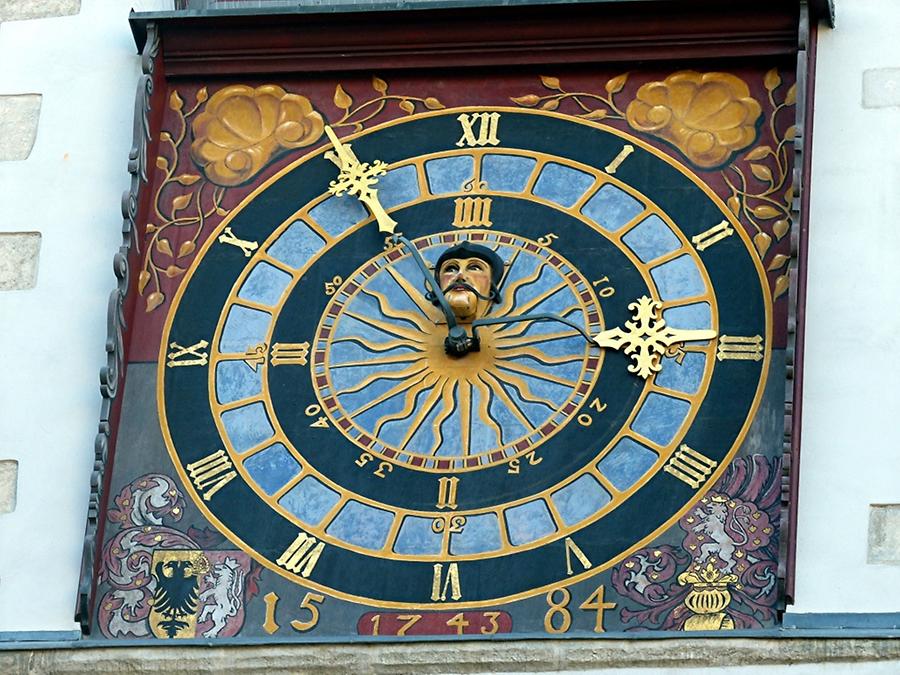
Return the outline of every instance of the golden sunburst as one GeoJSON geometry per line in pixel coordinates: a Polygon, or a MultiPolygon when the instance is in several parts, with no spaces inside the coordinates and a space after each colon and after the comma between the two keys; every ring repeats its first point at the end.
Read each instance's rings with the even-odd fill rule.
{"type": "MultiPolygon", "coordinates": [[[[443,342],[448,333],[440,311],[426,297],[423,281],[405,256],[396,251],[381,255],[349,278],[332,300],[319,327],[320,367],[312,374],[324,406],[337,427],[367,451],[416,466],[448,470],[483,467],[529,451],[569,420],[594,381],[600,366],[600,355],[573,329],[557,324],[544,324],[536,333],[533,321],[480,327],[481,349],[461,357],[446,355],[443,342]]],[[[507,271],[501,301],[490,310],[491,317],[548,310],[589,327],[600,322],[595,299],[583,300],[587,285],[568,263],[523,239],[494,233],[482,236],[506,259],[507,271]]],[[[426,257],[447,246],[447,236],[436,235],[419,240],[417,245],[426,257]]]]}

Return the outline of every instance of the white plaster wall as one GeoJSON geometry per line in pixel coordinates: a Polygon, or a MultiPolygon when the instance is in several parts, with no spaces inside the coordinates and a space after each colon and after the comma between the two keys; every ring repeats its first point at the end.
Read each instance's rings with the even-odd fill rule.
{"type": "MultiPolygon", "coordinates": [[[[900,565],[867,565],[868,505],[875,503],[900,503],[900,410],[900,312],[896,306],[900,293],[900,107],[864,108],[863,71],[900,67],[900,4],[895,0],[836,0],[837,30],[820,30],[815,105],[808,303],[796,599],[795,612],[900,612],[900,565]]],[[[865,96],[869,106],[888,91],[865,96]]]]}
{"type": "Polygon", "coordinates": [[[84,0],[79,15],[4,23],[0,27],[0,94],[39,93],[43,95],[37,138],[30,156],[25,161],[0,162],[0,232],[41,231],[42,239],[37,286],[30,290],[0,292],[0,460],[19,460],[16,510],[0,516],[0,631],[73,630],[73,617],[95,435],[99,412],[98,371],[104,356],[106,298],[114,286],[111,259],[121,239],[120,195],[128,185],[127,154],[131,144],[133,101],[140,65],[127,23],[129,3],[110,0],[84,0]]]}

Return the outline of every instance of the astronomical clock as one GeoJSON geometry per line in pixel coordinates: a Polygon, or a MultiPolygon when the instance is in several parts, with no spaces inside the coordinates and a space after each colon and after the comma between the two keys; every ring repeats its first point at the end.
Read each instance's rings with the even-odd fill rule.
{"type": "Polygon", "coordinates": [[[758,9],[721,9],[715,33],[665,52],[686,16],[651,30],[629,3],[565,5],[259,16],[251,27],[224,12],[193,25],[178,14],[132,17],[144,59],[123,242],[116,264],[120,285],[111,298],[110,361],[101,375],[105,398],[78,616],[96,638],[326,640],[589,636],[605,632],[753,629],[776,626],[785,598],[780,518],[793,272],[791,224],[800,191],[793,176],[797,140],[796,29],[790,11],[764,18],[758,9]],[[749,46],[747,17],[767,47],[749,46]]]}

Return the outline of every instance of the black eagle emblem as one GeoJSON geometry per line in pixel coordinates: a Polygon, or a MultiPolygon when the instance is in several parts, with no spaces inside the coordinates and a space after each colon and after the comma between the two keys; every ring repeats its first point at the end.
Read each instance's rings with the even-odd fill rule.
{"type": "Polygon", "coordinates": [[[157,624],[169,638],[175,638],[178,632],[191,625],[185,619],[196,612],[198,601],[199,576],[209,567],[189,559],[158,562],[154,571],[156,586],[152,601],[154,608],[164,619],[157,624]]]}

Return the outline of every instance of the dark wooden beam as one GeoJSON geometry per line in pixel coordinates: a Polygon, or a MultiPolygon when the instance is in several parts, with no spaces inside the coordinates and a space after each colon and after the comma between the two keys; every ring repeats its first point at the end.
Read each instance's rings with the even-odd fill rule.
{"type": "MultiPolygon", "coordinates": [[[[720,59],[790,55],[797,52],[798,6],[782,0],[735,1],[703,0],[680,2],[646,1],[638,2],[463,7],[428,10],[224,15],[219,14],[155,16],[162,36],[168,77],[314,73],[448,67],[493,67],[526,64],[599,63],[692,59],[712,55],[720,59]]],[[[139,40],[142,15],[132,15],[132,25],[139,40]]]]}

